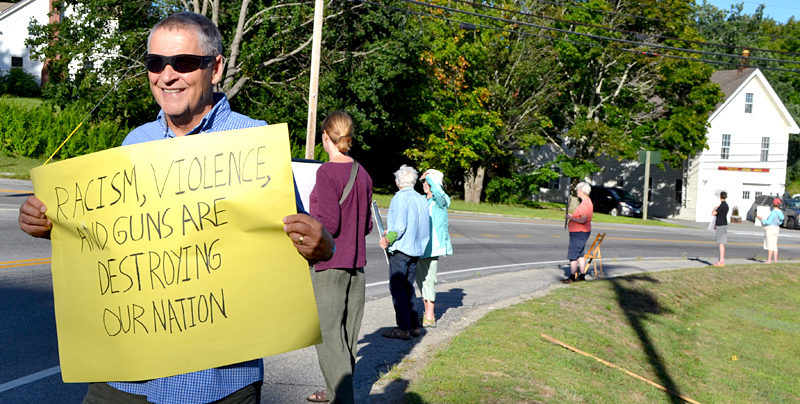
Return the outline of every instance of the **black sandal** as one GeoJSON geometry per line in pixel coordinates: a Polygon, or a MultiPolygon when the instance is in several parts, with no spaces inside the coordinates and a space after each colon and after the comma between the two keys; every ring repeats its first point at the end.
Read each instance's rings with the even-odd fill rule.
{"type": "Polygon", "coordinates": [[[396,327],[383,333],[383,337],[398,339],[407,340],[411,339],[411,335],[409,331],[405,331],[396,327]]]}

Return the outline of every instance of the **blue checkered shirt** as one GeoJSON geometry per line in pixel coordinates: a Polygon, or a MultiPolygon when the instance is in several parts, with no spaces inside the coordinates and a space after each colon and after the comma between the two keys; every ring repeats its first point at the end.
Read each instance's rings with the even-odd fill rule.
{"type": "MultiPolygon", "coordinates": [[[[263,361],[258,359],[228,366],[140,382],[109,382],[112,387],[130,393],[146,396],[148,401],[159,404],[177,404],[206,403],[218,400],[229,395],[237,390],[263,379],[263,361]]],[[[246,116],[233,112],[227,99],[224,94],[215,94],[215,105],[196,127],[186,135],[245,128],[266,125],[264,121],[252,119],[246,116]]],[[[143,125],[131,131],[122,144],[127,145],[175,137],[175,133],[167,125],[163,109],[154,121],[143,125]]]]}

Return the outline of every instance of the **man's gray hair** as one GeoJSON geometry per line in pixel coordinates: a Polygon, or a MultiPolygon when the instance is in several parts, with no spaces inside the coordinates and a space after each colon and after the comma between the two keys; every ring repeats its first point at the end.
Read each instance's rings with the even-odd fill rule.
{"type": "Polygon", "coordinates": [[[414,186],[418,178],[418,172],[413,168],[404,164],[394,173],[396,185],[401,189],[414,186]]]}
{"type": "Polygon", "coordinates": [[[150,49],[150,43],[154,32],[161,28],[169,30],[179,29],[192,30],[197,33],[199,45],[203,53],[203,56],[217,56],[223,54],[222,37],[218,27],[209,19],[203,15],[190,12],[181,12],[171,15],[158,22],[150,31],[147,42],[148,46],[148,54],[150,49]]]}
{"type": "Polygon", "coordinates": [[[587,195],[589,195],[591,191],[591,187],[588,183],[584,182],[581,182],[576,185],[576,190],[579,190],[587,195]]]}

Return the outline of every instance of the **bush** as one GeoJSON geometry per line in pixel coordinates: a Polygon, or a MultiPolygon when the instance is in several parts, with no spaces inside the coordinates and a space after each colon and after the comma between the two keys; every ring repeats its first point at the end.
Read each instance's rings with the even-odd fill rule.
{"type": "MultiPolygon", "coordinates": [[[[83,109],[69,108],[62,111],[46,104],[39,107],[24,107],[0,103],[0,151],[8,154],[26,157],[48,157],[75,128],[87,114],[83,109]]],[[[57,158],[64,159],[103,150],[112,147],[119,146],[129,130],[115,122],[104,121],[95,123],[87,122],[83,124],[57,154],[57,158]]]]}
{"type": "Polygon", "coordinates": [[[538,191],[540,186],[558,178],[559,174],[553,170],[546,168],[540,170],[524,174],[512,174],[511,178],[501,177],[495,177],[491,179],[487,185],[485,192],[487,202],[497,203],[520,204],[530,206],[536,205],[529,197],[538,191]]]}
{"type": "Polygon", "coordinates": [[[37,79],[32,75],[25,72],[20,68],[13,68],[5,75],[0,77],[0,93],[23,97],[37,97],[41,95],[41,90],[37,79]]]}

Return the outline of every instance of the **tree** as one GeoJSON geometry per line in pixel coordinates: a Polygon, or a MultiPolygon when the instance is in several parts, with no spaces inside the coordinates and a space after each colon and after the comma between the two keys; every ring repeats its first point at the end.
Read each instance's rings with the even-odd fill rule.
{"type": "MultiPolygon", "coordinates": [[[[272,100],[287,100],[292,106],[292,111],[305,110],[301,94],[307,93],[307,85],[300,89],[295,83],[301,83],[308,73],[314,2],[282,2],[270,0],[242,0],[229,2],[207,1],[178,2],[173,0],[155,2],[108,0],[65,0],[54,5],[56,12],[66,11],[60,21],[43,25],[32,23],[30,27],[31,37],[27,42],[32,48],[32,57],[47,61],[51,81],[45,87],[45,94],[59,106],[75,103],[85,104],[87,109],[99,103],[94,119],[115,120],[132,127],[150,120],[156,107],[148,89],[143,61],[149,29],[164,16],[182,10],[187,10],[206,15],[219,26],[223,36],[225,62],[223,80],[216,90],[225,93],[237,109],[242,110],[254,117],[274,122],[292,121],[280,110],[271,109],[272,100]],[[256,104],[248,109],[239,107],[256,104]]],[[[364,5],[340,1],[335,11],[326,15],[326,21],[334,21],[351,10],[359,8],[364,5]]],[[[329,9],[335,2],[331,0],[326,5],[329,9]]],[[[304,121],[294,127],[306,127],[304,121]]],[[[298,114],[292,113],[288,117],[296,118],[298,114]]],[[[339,51],[346,52],[348,48],[342,47],[339,51]]],[[[305,130],[295,136],[304,136],[305,130]]]]}
{"type": "MultiPolygon", "coordinates": [[[[608,37],[622,40],[687,47],[688,43],[678,40],[667,40],[663,37],[700,39],[692,29],[690,1],[678,1],[667,4],[651,0],[633,3],[610,0],[591,0],[582,8],[565,8],[558,10],[564,21],[554,24],[559,28],[587,34],[583,35],[560,33],[553,52],[559,67],[552,72],[559,84],[550,90],[557,94],[544,109],[553,123],[548,132],[549,143],[558,149],[563,156],[559,164],[569,163],[571,167],[582,167],[576,162],[595,162],[602,156],[619,159],[633,159],[640,149],[663,150],[664,161],[677,165],[706,146],[706,122],[708,114],[722,98],[718,88],[708,80],[713,69],[705,65],[691,61],[641,56],[656,51],[649,46],[620,42],[599,38],[608,37]],[[659,15],[658,19],[635,17],[659,15]],[[605,11],[590,13],[586,8],[605,11]],[[640,33],[633,37],[630,32],[640,33]]],[[[574,183],[592,172],[584,172],[577,178],[573,178],[574,183]]],[[[693,56],[672,52],[681,58],[693,56]]]]}
{"type": "MultiPolygon", "coordinates": [[[[721,10],[704,2],[695,11],[699,32],[707,41],[729,45],[724,52],[739,54],[746,48],[751,58],[754,57],[796,62],[792,63],[773,61],[754,61],[753,64],[764,67],[763,72],[795,121],[800,122],[800,75],[795,72],[779,70],[770,70],[770,68],[785,69],[798,69],[800,60],[800,21],[793,18],[783,24],[763,16],[764,6],[760,5],[752,15],[744,14],[742,4],[733,4],[729,10],[721,10]]],[[[800,156],[794,152],[798,147],[798,136],[790,136],[790,150],[787,163],[787,185],[800,178],[800,156]]],[[[720,46],[704,46],[705,50],[720,51],[720,46]]],[[[730,58],[715,58],[730,63],[730,58]]],[[[717,66],[717,71],[732,67],[717,66]]]]}
{"type": "MultiPolygon", "coordinates": [[[[502,29],[476,28],[484,21],[476,17],[460,15],[464,23],[458,24],[431,18],[420,19],[420,27],[425,33],[426,50],[420,54],[421,67],[427,76],[427,90],[418,101],[421,106],[416,121],[415,139],[406,154],[424,167],[436,167],[463,182],[465,202],[479,203],[487,173],[509,176],[514,172],[516,161],[512,153],[545,142],[540,130],[550,122],[539,113],[539,104],[548,97],[546,90],[550,75],[546,74],[551,62],[542,51],[547,46],[526,35],[502,29]]],[[[505,7],[518,7],[520,3],[500,2],[488,7],[462,7],[467,11],[506,16],[505,7]]]]}

